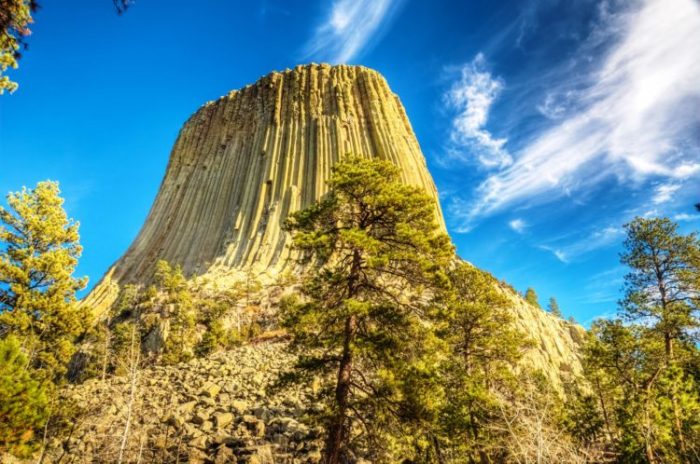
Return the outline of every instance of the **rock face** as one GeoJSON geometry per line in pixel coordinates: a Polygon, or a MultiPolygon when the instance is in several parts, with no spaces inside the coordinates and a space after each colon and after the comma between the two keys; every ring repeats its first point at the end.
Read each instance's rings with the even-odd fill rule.
{"type": "Polygon", "coordinates": [[[141,282],[149,278],[158,258],[180,264],[188,275],[207,273],[217,275],[243,269],[275,275],[289,262],[288,237],[280,228],[288,214],[309,204],[324,193],[331,166],[345,154],[389,159],[400,168],[403,181],[422,187],[437,199],[437,192],[403,106],[380,73],[358,66],[307,65],[283,72],[273,72],[255,83],[203,106],[186,122],[177,139],[160,190],[142,229],[130,247],[91,296],[93,304],[108,304],[115,294],[109,283],[141,282]]]}
{"type": "MultiPolygon", "coordinates": [[[[283,72],[273,72],[255,83],[203,106],[186,122],[177,139],[160,190],[142,229],[126,253],[112,268],[84,302],[98,312],[112,305],[123,283],[147,283],[158,259],[181,265],[188,276],[204,275],[218,282],[244,272],[273,277],[291,263],[288,239],[281,226],[287,215],[321,197],[333,163],[348,153],[390,160],[399,167],[403,181],[421,187],[436,199],[436,215],[444,229],[435,186],[403,107],[382,76],[373,70],[357,66],[307,65],[283,72]]],[[[580,330],[527,304],[515,294],[511,294],[518,326],[536,342],[527,357],[557,383],[562,371],[579,372],[578,345],[580,330]]]]}

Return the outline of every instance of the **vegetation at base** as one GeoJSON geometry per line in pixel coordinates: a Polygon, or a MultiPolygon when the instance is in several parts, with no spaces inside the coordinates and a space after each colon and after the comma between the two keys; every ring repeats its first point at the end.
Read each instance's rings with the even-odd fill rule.
{"type": "MultiPolygon", "coordinates": [[[[517,329],[510,308],[517,292],[490,275],[455,257],[451,242],[435,223],[433,200],[415,188],[399,183],[397,170],[388,162],[350,157],[334,166],[326,197],[289,217],[287,227],[308,271],[298,282],[290,275],[280,276],[280,286],[296,290],[281,301],[278,321],[292,339],[292,349],[301,354],[298,365],[284,377],[287,382],[313,384],[317,400],[307,412],[309,422],[322,425],[326,437],[322,463],[331,464],[367,458],[373,462],[453,463],[538,462],[597,463],[700,463],[700,317],[700,242],[696,234],[682,235],[667,218],[637,218],[625,226],[627,235],[620,261],[629,268],[617,319],[595,321],[585,340],[582,378],[570,376],[560,392],[544,374],[527,368],[519,361],[535,343],[517,329]]],[[[46,437],[66,435],[81,407],[57,400],[62,383],[112,375],[126,376],[132,393],[137,387],[138,370],[152,363],[174,364],[224,349],[257,336],[271,322],[259,303],[260,283],[250,274],[224,289],[201,279],[188,279],[180,266],[157,262],[150,286],[124,285],[115,305],[96,322],[74,299],[86,281],[72,276],[80,254],[78,224],[66,217],[57,183],[43,181],[33,188],[10,194],[0,216],[0,452],[33,459],[41,454],[46,437]]],[[[562,317],[556,299],[549,299],[549,313],[562,317]]],[[[534,290],[528,288],[527,301],[539,306],[534,290]]]]}
{"type": "Polygon", "coordinates": [[[326,439],[323,463],[332,464],[363,458],[376,462],[505,462],[544,455],[550,462],[567,461],[578,453],[571,440],[563,440],[558,432],[563,426],[563,401],[556,392],[544,388],[545,380],[530,386],[538,374],[524,371],[520,378],[513,369],[529,342],[513,327],[506,289],[489,275],[455,258],[451,245],[434,221],[432,198],[399,182],[396,170],[389,162],[350,158],[335,165],[329,183],[329,193],[320,201],[293,215],[287,223],[297,249],[304,253],[303,260],[317,264],[301,282],[301,296],[287,299],[280,310],[283,323],[303,357],[285,381],[319,383],[317,407],[308,411],[311,421],[325,425],[326,439]],[[543,432],[536,437],[532,432],[534,427],[543,432]]]}
{"type": "Polygon", "coordinates": [[[505,405],[502,398],[514,395],[518,379],[513,369],[528,344],[526,337],[515,329],[512,315],[508,307],[510,302],[493,277],[467,263],[457,261],[448,272],[450,285],[441,292],[438,300],[440,307],[437,320],[437,336],[446,344],[439,370],[438,388],[443,399],[436,414],[434,424],[426,424],[426,433],[432,437],[430,451],[424,460],[428,462],[477,462],[484,459],[501,459],[507,454],[503,447],[510,438],[499,425],[505,405]]]}
{"type": "Polygon", "coordinates": [[[28,361],[18,341],[13,335],[0,339],[0,453],[8,452],[21,457],[28,455],[33,449],[31,441],[34,437],[34,432],[43,426],[47,415],[47,395],[39,380],[32,376],[32,372],[26,369],[28,361]]]}
{"type": "Polygon", "coordinates": [[[126,375],[130,368],[129,353],[131,349],[132,331],[136,332],[136,341],[141,352],[140,366],[159,364],[174,364],[234,346],[259,334],[260,309],[251,296],[260,290],[260,285],[251,275],[222,290],[205,281],[188,282],[181,268],[160,260],[156,264],[151,286],[144,287],[133,285],[124,286],[117,301],[107,315],[86,334],[83,341],[83,351],[74,364],[71,375],[74,381],[109,375],[126,375]]]}
{"type": "Polygon", "coordinates": [[[304,374],[317,374],[321,380],[320,400],[326,407],[317,419],[326,428],[325,463],[340,463],[368,449],[370,460],[386,461],[403,446],[400,423],[427,421],[432,407],[429,392],[432,385],[434,360],[431,355],[439,342],[425,320],[433,310],[430,299],[424,298],[425,292],[436,292],[447,282],[444,272],[454,252],[448,237],[441,232],[436,221],[432,199],[417,188],[398,182],[398,170],[391,162],[351,158],[335,164],[328,184],[329,192],[323,199],[292,215],[286,226],[292,232],[295,247],[303,254],[303,260],[316,265],[301,283],[301,300],[283,305],[282,322],[293,336],[293,343],[305,351],[299,366],[304,374]]]}

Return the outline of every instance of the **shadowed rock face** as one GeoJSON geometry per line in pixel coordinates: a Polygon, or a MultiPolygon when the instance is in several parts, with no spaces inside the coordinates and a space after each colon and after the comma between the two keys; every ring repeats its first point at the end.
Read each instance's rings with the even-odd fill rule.
{"type": "MultiPolygon", "coordinates": [[[[402,104],[381,75],[372,70],[357,66],[307,65],[283,72],[273,72],[255,83],[203,106],[186,122],[177,139],[157,197],[142,229],[126,253],[112,268],[84,302],[99,312],[113,304],[123,283],[147,283],[159,258],[182,266],[187,275],[205,275],[218,282],[247,271],[272,278],[290,264],[289,237],[280,229],[288,214],[309,204],[324,194],[331,167],[338,159],[348,154],[388,159],[399,167],[404,182],[421,187],[436,199],[436,214],[443,228],[444,223],[437,199],[436,189],[402,104]]],[[[576,353],[577,345],[568,326],[513,296],[518,324],[539,342],[532,354],[533,362],[556,376],[562,365],[575,372],[581,369],[576,353]]]]}

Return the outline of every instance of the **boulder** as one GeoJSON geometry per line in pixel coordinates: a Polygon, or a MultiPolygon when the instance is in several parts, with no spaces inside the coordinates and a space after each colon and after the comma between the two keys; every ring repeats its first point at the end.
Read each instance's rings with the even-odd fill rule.
{"type": "Polygon", "coordinates": [[[221,390],[220,386],[212,382],[207,382],[199,389],[199,395],[204,397],[213,399],[217,397],[217,396],[221,390]]]}
{"type": "Polygon", "coordinates": [[[218,429],[222,429],[232,423],[233,419],[233,414],[226,412],[218,412],[213,414],[213,420],[214,424],[218,429]]]}

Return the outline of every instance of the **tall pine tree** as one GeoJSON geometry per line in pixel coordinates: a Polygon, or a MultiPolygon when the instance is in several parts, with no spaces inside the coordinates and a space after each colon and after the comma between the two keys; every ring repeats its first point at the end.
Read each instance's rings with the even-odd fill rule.
{"type": "Polygon", "coordinates": [[[47,379],[54,381],[61,378],[75,349],[74,340],[84,329],[89,315],[75,303],[75,293],[84,287],[87,279],[72,277],[82,249],[79,243],[78,224],[67,218],[57,182],[39,182],[35,188],[9,194],[7,198],[9,209],[0,207],[0,277],[0,334],[16,336],[27,356],[29,365],[36,369],[47,379]]]}
{"type": "Polygon", "coordinates": [[[424,378],[429,378],[433,363],[425,361],[431,344],[437,343],[427,319],[429,295],[445,281],[443,273],[454,253],[448,235],[442,233],[436,221],[434,200],[417,188],[400,183],[397,167],[386,161],[351,158],[335,164],[328,184],[329,192],[323,199],[292,215],[287,222],[287,229],[292,232],[295,247],[312,267],[301,286],[303,297],[302,301],[285,305],[282,316],[284,324],[304,353],[299,368],[314,369],[325,382],[324,399],[328,407],[324,423],[326,432],[324,464],[337,464],[363,453],[373,460],[390,460],[401,434],[397,430],[406,415],[414,418],[424,410],[419,404],[408,404],[407,398],[428,398],[406,392],[421,387],[424,378]]]}
{"type": "Polygon", "coordinates": [[[694,337],[698,326],[698,303],[700,275],[700,247],[696,234],[684,235],[678,234],[676,224],[666,218],[637,218],[625,226],[627,233],[621,260],[631,268],[625,279],[625,297],[620,303],[620,319],[597,321],[592,328],[592,338],[588,345],[585,364],[605,427],[607,438],[617,451],[621,462],[698,462],[700,437],[700,396],[697,385],[698,376],[697,361],[700,357],[694,337]]]}
{"type": "MultiPolygon", "coordinates": [[[[652,329],[663,340],[666,366],[674,366],[677,357],[675,346],[677,342],[687,341],[695,329],[700,327],[699,311],[700,295],[700,243],[696,234],[682,235],[677,232],[677,225],[667,218],[637,218],[624,226],[627,234],[620,260],[631,268],[625,279],[625,297],[622,303],[623,315],[628,319],[650,325],[652,329]]],[[[679,399],[670,388],[670,397],[674,417],[673,422],[678,446],[683,456],[689,455],[679,399]]],[[[672,376],[679,382],[684,382],[682,373],[672,376]]]]}

